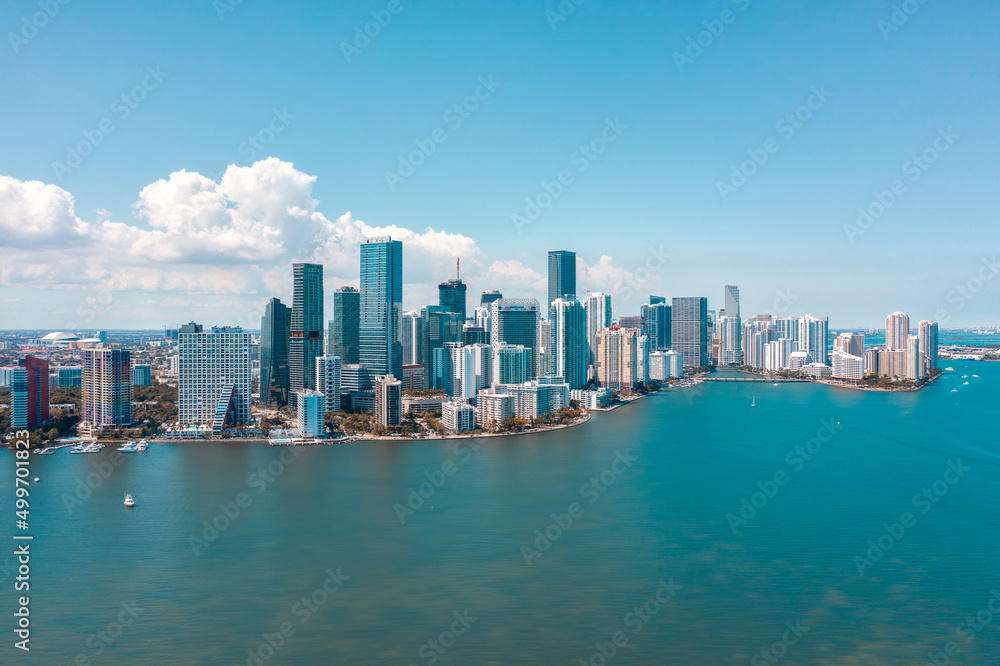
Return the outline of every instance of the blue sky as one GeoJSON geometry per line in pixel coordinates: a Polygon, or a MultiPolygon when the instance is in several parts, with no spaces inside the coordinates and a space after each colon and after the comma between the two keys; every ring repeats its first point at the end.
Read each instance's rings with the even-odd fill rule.
{"type": "Polygon", "coordinates": [[[615,315],[635,314],[647,294],[706,295],[717,309],[726,283],[739,284],[745,312],[830,315],[832,327],[877,326],[895,309],[950,325],[1000,324],[1000,284],[993,259],[1000,249],[998,169],[1000,6],[990,2],[916,2],[893,20],[893,2],[816,2],[803,6],[742,0],[699,3],[603,3],[541,2],[299,2],[87,3],[69,0],[35,33],[24,23],[43,10],[37,2],[10,2],[2,15],[0,125],[0,299],[5,327],[92,328],[151,327],[194,319],[207,324],[253,323],[258,306],[271,295],[290,297],[291,260],[318,260],[326,265],[327,291],[358,279],[356,240],[386,230],[403,239],[407,310],[434,301],[434,284],[452,275],[455,254],[462,254],[470,295],[498,287],[507,295],[543,297],[546,249],[574,249],[581,259],[579,289],[613,291],[615,315]],[[520,231],[511,220],[565,171],[569,178],[557,197],[520,231]],[[421,142],[436,148],[409,176],[390,187],[386,178],[421,142]],[[719,184],[755,154],[746,183],[722,195],[719,184]],[[593,161],[576,151],[599,138],[609,122],[619,128],[593,161]],[[345,57],[345,49],[374,17],[383,16],[377,35],[345,57]],[[858,226],[858,207],[875,211],[898,179],[892,203],[865,228],[858,226]],[[98,145],[76,166],[65,170],[68,149],[83,142],[98,145]],[[464,118],[448,111],[479,91],[464,118]],[[917,167],[910,159],[927,151],[935,163],[917,167]]]}

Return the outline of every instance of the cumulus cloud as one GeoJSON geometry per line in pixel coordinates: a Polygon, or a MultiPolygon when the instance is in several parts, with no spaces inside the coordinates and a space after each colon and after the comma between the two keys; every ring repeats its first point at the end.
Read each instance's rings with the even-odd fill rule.
{"type": "Polygon", "coordinates": [[[0,246],[22,248],[52,248],[78,245],[88,240],[90,227],[76,216],[74,199],[70,193],[57,186],[36,181],[22,181],[12,177],[0,175],[0,246]]]}

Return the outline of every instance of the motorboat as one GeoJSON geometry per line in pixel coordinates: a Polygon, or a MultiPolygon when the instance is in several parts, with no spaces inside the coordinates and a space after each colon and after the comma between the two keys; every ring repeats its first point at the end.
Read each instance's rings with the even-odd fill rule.
{"type": "Polygon", "coordinates": [[[129,507],[135,507],[135,501],[131,494],[126,494],[124,500],[124,506],[129,507]]]}

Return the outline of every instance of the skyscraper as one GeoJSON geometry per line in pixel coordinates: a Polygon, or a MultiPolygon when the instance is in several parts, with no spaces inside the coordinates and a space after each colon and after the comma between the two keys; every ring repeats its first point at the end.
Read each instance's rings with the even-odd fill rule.
{"type": "Polygon", "coordinates": [[[921,355],[923,356],[926,375],[938,367],[938,332],[939,330],[937,322],[930,320],[923,320],[919,322],[918,335],[921,355]]]}
{"type": "Polygon", "coordinates": [[[401,382],[391,374],[376,377],[375,386],[375,414],[376,422],[384,426],[399,425],[401,412],[401,382]]]}
{"type": "Polygon", "coordinates": [[[735,285],[725,285],[724,290],[725,316],[730,317],[740,318],[740,305],[739,288],[735,285]]]}
{"type": "Polygon", "coordinates": [[[260,343],[261,353],[259,392],[261,404],[271,407],[287,406],[290,385],[288,351],[290,336],[290,310],[278,298],[272,298],[267,304],[262,318],[260,343]]]}
{"type": "Polygon", "coordinates": [[[499,346],[493,347],[493,371],[492,384],[519,384],[531,380],[534,362],[534,349],[520,345],[513,345],[503,342],[499,346]]]}
{"type": "Polygon", "coordinates": [[[574,299],[557,298],[550,305],[550,334],[549,353],[550,363],[549,374],[563,378],[569,384],[571,389],[583,388],[587,381],[587,322],[585,310],[578,300],[574,299]]]}
{"type": "Polygon", "coordinates": [[[359,358],[360,294],[358,290],[347,286],[342,286],[334,292],[333,308],[334,312],[334,317],[330,324],[328,355],[339,356],[344,364],[358,364],[359,358]]]}
{"type": "Polygon", "coordinates": [[[662,300],[662,297],[650,296],[650,305],[645,305],[641,307],[642,331],[648,337],[651,351],[665,351],[671,347],[672,339],[672,308],[662,300]]]}
{"type": "Polygon", "coordinates": [[[537,359],[538,334],[540,310],[538,301],[534,299],[498,299],[491,304],[491,318],[492,322],[491,345],[497,348],[502,342],[514,345],[522,345],[533,350],[534,354],[534,360],[532,370],[532,378],[541,374],[537,359]]]}
{"type": "Polygon", "coordinates": [[[99,429],[106,426],[127,425],[131,423],[133,415],[132,352],[124,349],[101,346],[85,350],[82,374],[82,420],[93,429],[99,429]]]}
{"type": "Polygon", "coordinates": [[[325,437],[325,424],[323,404],[325,395],[315,390],[303,390],[297,394],[297,426],[300,436],[306,438],[325,437]]]}
{"type": "Polygon", "coordinates": [[[425,370],[424,375],[427,388],[436,388],[435,378],[445,376],[450,372],[443,368],[435,367],[444,359],[436,352],[449,343],[463,343],[463,326],[458,313],[447,311],[444,306],[426,306],[423,310],[424,321],[422,329],[423,335],[422,351],[425,370]]]}
{"type": "Polygon", "coordinates": [[[323,412],[339,412],[341,408],[341,377],[342,373],[341,358],[334,356],[324,356],[316,359],[316,383],[318,392],[323,395],[323,412]]]}
{"type": "Polygon", "coordinates": [[[598,293],[588,293],[584,304],[587,321],[587,364],[594,364],[596,345],[596,335],[599,331],[612,325],[612,307],[611,294],[598,293]]]}
{"type": "Polygon", "coordinates": [[[467,285],[460,280],[462,279],[457,279],[451,279],[438,285],[439,297],[439,305],[446,308],[448,311],[460,314],[463,323],[466,318],[466,299],[467,285]]]}
{"type": "Polygon", "coordinates": [[[19,366],[12,374],[10,386],[11,392],[11,426],[18,428],[34,428],[43,424],[49,417],[49,360],[28,356],[19,361],[19,366]]]}
{"type": "Polygon", "coordinates": [[[888,350],[906,350],[909,333],[909,317],[902,312],[896,312],[886,317],[886,326],[885,345],[888,350]]]}
{"type": "Polygon", "coordinates": [[[315,359],[323,355],[323,323],[324,319],[323,272],[322,265],[317,264],[295,263],[293,267],[293,303],[290,318],[289,365],[289,398],[305,389],[315,389],[315,359]]]}
{"type": "Polygon", "coordinates": [[[424,363],[423,346],[425,342],[424,317],[418,312],[409,312],[402,315],[401,340],[401,345],[403,358],[402,365],[415,365],[424,363]]]}
{"type": "Polygon", "coordinates": [[[672,301],[672,348],[682,354],[685,367],[705,367],[709,365],[708,328],[708,318],[707,297],[674,297],[672,301]]]}
{"type": "Polygon", "coordinates": [[[560,250],[548,252],[548,301],[547,306],[557,298],[566,297],[572,300],[576,295],[576,253],[571,251],[560,250]]]}
{"type": "MultiPolygon", "coordinates": [[[[225,427],[232,424],[251,423],[251,383],[250,360],[252,336],[238,327],[214,327],[207,333],[201,325],[192,322],[179,328],[178,421],[185,424],[211,424],[216,435],[225,427]]],[[[308,383],[315,384],[315,359],[308,383]]]]}
{"type": "Polygon", "coordinates": [[[374,375],[385,375],[402,376],[402,349],[400,341],[400,332],[402,308],[402,241],[393,241],[390,237],[366,239],[361,245],[360,272],[360,339],[359,362],[374,375]]]}
{"type": "Polygon", "coordinates": [[[614,325],[598,332],[596,348],[596,368],[598,384],[603,387],[617,390],[631,390],[643,381],[646,366],[644,358],[640,361],[643,351],[639,349],[641,336],[637,330],[614,325]]]}
{"type": "Polygon", "coordinates": [[[727,315],[721,318],[719,325],[720,338],[721,342],[720,351],[720,365],[727,366],[738,366],[742,364],[742,351],[741,336],[742,330],[741,321],[738,316],[731,317],[727,315]]]}
{"type": "Polygon", "coordinates": [[[828,341],[828,317],[818,318],[807,314],[799,318],[798,351],[808,352],[815,363],[829,364],[828,341]]]}

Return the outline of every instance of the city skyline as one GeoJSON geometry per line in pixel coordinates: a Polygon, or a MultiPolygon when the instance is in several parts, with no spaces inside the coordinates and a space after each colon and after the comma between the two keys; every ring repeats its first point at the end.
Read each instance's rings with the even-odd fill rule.
{"type": "MultiPolygon", "coordinates": [[[[357,287],[357,243],[362,237],[390,235],[409,244],[404,310],[428,303],[459,257],[470,294],[492,289],[544,302],[547,294],[545,249],[571,247],[580,259],[577,293],[613,290],[623,311],[638,309],[647,294],[707,294],[715,310],[719,284],[740,284],[746,313],[767,311],[788,298],[800,309],[828,313],[835,327],[877,326],[888,309],[925,313],[947,326],[995,325],[997,203],[994,177],[996,87],[958,83],[949,73],[988,60],[998,8],[987,4],[924,5],[902,26],[883,29],[892,7],[815,3],[789,18],[783,9],[739,1],[716,8],[588,6],[552,22],[550,8],[528,3],[489,4],[447,13],[405,10],[358,54],[343,50],[380,4],[331,9],[307,4],[276,19],[266,9],[243,4],[220,15],[209,5],[182,17],[165,8],[140,9],[112,1],[106,15],[84,5],[64,9],[32,38],[0,52],[8,84],[31,93],[9,110],[0,150],[0,245],[9,250],[0,273],[0,303],[14,328],[153,328],[195,319],[249,327],[271,294],[291,303],[287,263],[324,263],[329,291],[343,284],[357,287]],[[129,49],[129,58],[110,60],[72,47],[80,39],[129,49]],[[704,31],[724,7],[734,19],[717,37],[704,31]],[[204,38],[182,46],[154,35],[192,32],[204,38]],[[631,46],[608,54],[580,46],[610,40],[631,46]],[[278,43],[266,57],[250,46],[265,35],[278,43]],[[215,47],[230,53],[225,71],[212,64],[215,47]],[[344,89],[357,96],[352,104],[337,103],[344,89]],[[463,59],[435,57],[458,48],[463,59]]],[[[37,6],[18,2],[12,16],[30,15],[37,6]]],[[[972,66],[971,82],[989,79],[983,65],[972,66]]]]}

